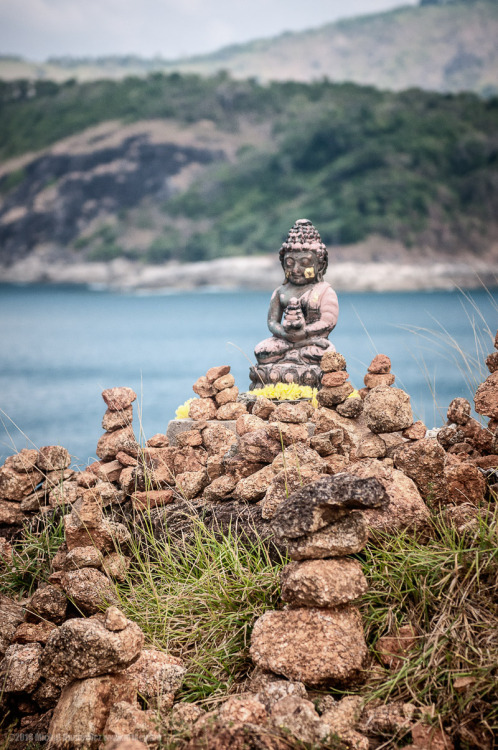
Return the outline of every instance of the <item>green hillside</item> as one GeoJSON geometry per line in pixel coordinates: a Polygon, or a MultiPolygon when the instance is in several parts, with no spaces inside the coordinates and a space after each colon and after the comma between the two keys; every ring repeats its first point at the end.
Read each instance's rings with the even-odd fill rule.
{"type": "Polygon", "coordinates": [[[326,77],[335,83],[348,81],[395,90],[416,87],[443,92],[469,90],[487,96],[498,93],[498,3],[494,0],[462,0],[448,3],[429,0],[418,6],[408,6],[386,12],[336,22],[303,32],[291,33],[224,48],[212,54],[173,61],[157,58],[141,59],[134,56],[90,58],[55,58],[40,64],[14,58],[0,59],[0,78],[7,80],[23,78],[63,81],[72,78],[83,81],[105,78],[119,79],[131,75],[145,76],[153,72],[193,72],[209,77],[223,68],[236,78],[256,77],[259,81],[288,80],[308,82],[326,77]]]}
{"type": "Polygon", "coordinates": [[[265,87],[253,81],[235,81],[222,74],[213,78],[155,74],[145,79],[129,78],[121,82],[69,83],[3,83],[0,87],[0,139],[3,164],[0,173],[0,260],[10,262],[49,242],[81,258],[110,260],[121,255],[156,262],[171,259],[198,260],[226,255],[272,252],[275,235],[282,235],[299,215],[312,219],[329,245],[348,245],[375,235],[397,240],[414,253],[422,247],[433,253],[456,254],[461,251],[483,255],[495,252],[498,223],[498,98],[483,100],[471,94],[443,95],[416,90],[394,93],[349,84],[315,83],[274,83],[265,87]]]}

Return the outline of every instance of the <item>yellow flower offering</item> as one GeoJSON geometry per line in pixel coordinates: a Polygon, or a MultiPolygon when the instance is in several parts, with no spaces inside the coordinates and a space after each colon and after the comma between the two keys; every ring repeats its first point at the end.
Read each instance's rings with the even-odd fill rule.
{"type": "Polygon", "coordinates": [[[183,404],[178,407],[175,414],[176,419],[185,419],[189,417],[189,413],[190,405],[192,401],[197,400],[194,398],[190,398],[183,404]]]}
{"type": "Polygon", "coordinates": [[[280,400],[286,400],[309,399],[314,407],[317,408],[317,404],[316,397],[318,390],[309,386],[301,386],[295,383],[288,383],[278,382],[274,384],[269,384],[261,388],[252,390],[252,394],[259,396],[263,396],[269,399],[280,400]]]}

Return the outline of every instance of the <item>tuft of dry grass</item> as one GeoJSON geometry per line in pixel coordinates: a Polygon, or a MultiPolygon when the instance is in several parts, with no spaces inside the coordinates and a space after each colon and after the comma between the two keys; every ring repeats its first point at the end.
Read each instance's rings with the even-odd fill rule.
{"type": "Polygon", "coordinates": [[[405,533],[381,538],[376,545],[369,545],[360,557],[371,588],[362,600],[367,640],[374,658],[378,655],[375,645],[380,637],[395,634],[402,625],[410,625],[417,635],[415,647],[406,654],[398,671],[375,667],[362,691],[368,701],[376,699],[387,701],[399,700],[409,702],[437,717],[449,734],[459,741],[461,748],[491,749],[498,732],[498,538],[495,509],[493,517],[483,517],[463,535],[437,517],[432,520],[432,535],[428,542],[405,533]],[[462,691],[460,678],[470,678],[462,691]]]}

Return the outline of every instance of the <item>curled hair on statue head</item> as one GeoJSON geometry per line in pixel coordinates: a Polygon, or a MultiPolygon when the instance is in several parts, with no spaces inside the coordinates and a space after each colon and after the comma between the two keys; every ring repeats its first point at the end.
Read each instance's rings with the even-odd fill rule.
{"type": "Polygon", "coordinates": [[[283,268],[285,255],[288,251],[305,251],[312,252],[316,255],[318,262],[318,267],[316,277],[317,282],[322,281],[328,266],[328,255],[326,247],[322,241],[318,232],[310,220],[302,219],[296,221],[290,230],[286,239],[282,244],[279,253],[279,259],[283,268]]]}

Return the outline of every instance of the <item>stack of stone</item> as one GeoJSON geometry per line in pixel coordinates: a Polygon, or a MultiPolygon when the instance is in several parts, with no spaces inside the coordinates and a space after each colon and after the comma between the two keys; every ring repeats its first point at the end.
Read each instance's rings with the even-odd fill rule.
{"type": "Polygon", "coordinates": [[[325,477],[294,492],[278,507],[271,525],[277,540],[286,546],[292,561],[282,572],[282,598],[290,604],[286,610],[268,612],[256,621],[251,640],[251,656],[256,665],[311,687],[330,685],[347,687],[360,678],[367,652],[359,610],[351,603],[366,591],[367,585],[359,563],[343,556],[359,552],[367,544],[368,532],[366,522],[359,510],[385,506],[388,499],[382,484],[375,478],[360,479],[344,473],[325,477]]]}
{"type": "Polygon", "coordinates": [[[494,344],[496,351],[490,354],[486,360],[486,364],[491,374],[488,377],[485,382],[480,385],[477,390],[474,399],[475,408],[477,413],[489,417],[488,430],[493,437],[492,442],[492,449],[498,455],[498,331],[494,340],[494,344]]]}
{"type": "Polygon", "coordinates": [[[364,378],[364,382],[366,389],[370,390],[375,387],[382,385],[383,386],[389,386],[393,385],[395,381],[395,377],[393,373],[391,373],[391,360],[386,354],[377,354],[374,358],[368,368],[367,373],[364,378]]]}
{"type": "Polygon", "coordinates": [[[126,456],[138,457],[138,445],[132,428],[133,416],[133,409],[132,404],[137,398],[136,394],[130,387],[114,387],[103,391],[102,396],[108,408],[103,417],[102,426],[106,432],[98,441],[96,452],[101,461],[94,464],[90,468],[100,479],[113,482],[118,480],[122,470],[129,460],[126,456]],[[121,464],[117,454],[124,454],[125,462],[121,464]]]}
{"type": "Polygon", "coordinates": [[[326,352],[322,358],[321,363],[322,376],[321,377],[321,388],[318,394],[317,399],[320,406],[330,408],[334,408],[340,415],[350,418],[356,418],[361,414],[362,408],[362,403],[360,398],[351,397],[354,391],[353,385],[349,382],[349,376],[346,370],[346,361],[343,355],[337,352],[326,352]]]}
{"type": "Polygon", "coordinates": [[[229,366],[211,367],[205,375],[200,377],[193,386],[193,390],[200,398],[192,401],[189,411],[189,417],[195,420],[233,420],[247,412],[246,405],[237,402],[239,393],[229,366]]]}
{"type": "Polygon", "coordinates": [[[7,459],[0,469],[0,524],[13,527],[22,523],[30,513],[48,510],[62,500],[69,504],[74,500],[74,472],[68,468],[71,462],[71,457],[67,450],[61,446],[45,446],[40,449],[24,449],[7,459]]]}

